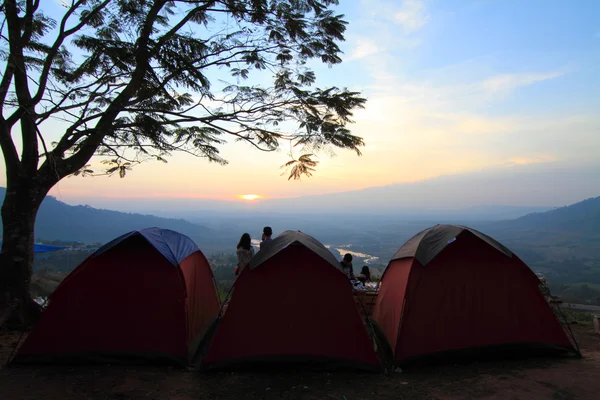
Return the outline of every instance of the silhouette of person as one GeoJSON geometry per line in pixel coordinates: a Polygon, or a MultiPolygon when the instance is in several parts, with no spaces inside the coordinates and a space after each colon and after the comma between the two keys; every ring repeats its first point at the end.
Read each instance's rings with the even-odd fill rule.
{"type": "Polygon", "coordinates": [[[262,249],[264,244],[272,240],[271,235],[272,237],[272,228],[269,226],[265,226],[263,229],[262,237],[262,241],[260,243],[260,249],[262,249]]]}
{"type": "Polygon", "coordinates": [[[364,283],[371,282],[371,274],[368,266],[364,265],[366,266],[363,266],[360,273],[357,278],[360,281],[364,284],[364,283]]]}
{"type": "Polygon", "coordinates": [[[251,243],[251,238],[248,233],[244,233],[241,237],[239,242],[237,246],[236,253],[238,261],[234,272],[236,276],[241,272],[244,267],[248,264],[254,255],[254,249],[251,243]]]}
{"type": "Polygon", "coordinates": [[[344,272],[348,277],[351,280],[356,280],[356,278],[353,271],[352,261],[353,257],[350,253],[346,253],[348,254],[345,254],[341,262],[340,263],[344,272]]]}

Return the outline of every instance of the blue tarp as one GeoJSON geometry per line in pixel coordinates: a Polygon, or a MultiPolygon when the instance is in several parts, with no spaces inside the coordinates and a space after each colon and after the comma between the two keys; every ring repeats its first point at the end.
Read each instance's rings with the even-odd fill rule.
{"type": "Polygon", "coordinates": [[[154,227],[130,232],[119,237],[104,245],[95,252],[91,257],[96,257],[127,239],[134,236],[139,235],[143,237],[154,247],[173,265],[177,265],[191,254],[199,250],[196,244],[187,236],[171,230],[158,228],[154,227]]]}
{"type": "MultiPolygon", "coordinates": [[[[43,253],[56,251],[61,250],[66,248],[67,247],[55,246],[40,244],[34,244],[34,253],[43,253]]],[[[0,247],[2,246],[2,242],[0,240],[0,247]]]]}

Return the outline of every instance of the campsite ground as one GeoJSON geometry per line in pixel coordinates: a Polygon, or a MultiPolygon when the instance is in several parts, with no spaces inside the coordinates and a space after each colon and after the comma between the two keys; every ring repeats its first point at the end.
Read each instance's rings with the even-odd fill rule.
{"type": "MultiPolygon", "coordinates": [[[[0,369],[0,393],[2,399],[169,399],[173,400],[210,399],[333,399],[345,400],[366,399],[503,399],[511,400],[524,399],[533,400],[542,399],[563,400],[600,398],[600,337],[594,333],[591,326],[575,325],[573,329],[584,355],[584,359],[536,359],[439,366],[406,373],[401,372],[388,376],[359,373],[280,372],[276,373],[227,373],[205,374],[168,368],[130,368],[109,366],[77,368],[55,367],[25,367],[0,369]]],[[[16,334],[0,333],[0,365],[4,365],[19,338],[16,334]]]]}

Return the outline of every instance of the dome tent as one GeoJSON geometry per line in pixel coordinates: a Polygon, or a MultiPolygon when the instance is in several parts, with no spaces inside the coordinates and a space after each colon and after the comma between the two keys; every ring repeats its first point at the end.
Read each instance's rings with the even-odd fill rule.
{"type": "Polygon", "coordinates": [[[322,368],[347,367],[374,370],[380,370],[380,365],[373,344],[353,299],[353,289],[339,263],[330,251],[316,239],[299,231],[286,231],[265,245],[241,272],[235,283],[231,300],[225,313],[215,325],[213,337],[207,340],[207,346],[201,365],[202,370],[239,368],[283,364],[317,366],[322,368]]]}
{"type": "Polygon", "coordinates": [[[373,314],[373,318],[387,339],[397,365],[405,365],[413,361],[476,352],[480,355],[498,350],[528,350],[577,351],[540,291],[538,277],[510,250],[489,236],[470,228],[454,225],[436,225],[419,233],[407,241],[392,258],[383,274],[381,286],[373,314]]]}
{"type": "Polygon", "coordinates": [[[157,228],[150,228],[130,232],[117,238],[100,248],[68,275],[49,298],[48,306],[39,323],[27,337],[12,363],[72,363],[156,361],[187,365],[194,355],[196,343],[218,314],[219,306],[212,271],[205,257],[191,239],[174,231],[157,228]]]}

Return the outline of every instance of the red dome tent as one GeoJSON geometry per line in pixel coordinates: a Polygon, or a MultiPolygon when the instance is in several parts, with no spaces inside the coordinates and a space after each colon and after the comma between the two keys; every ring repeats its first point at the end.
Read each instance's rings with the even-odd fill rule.
{"type": "Polygon", "coordinates": [[[297,231],[286,231],[266,245],[242,271],[235,283],[232,298],[224,315],[217,325],[202,362],[202,369],[225,369],[258,364],[302,363],[325,366],[348,366],[364,369],[379,369],[379,362],[373,346],[353,299],[353,289],[339,263],[330,251],[314,238],[297,231]]]}
{"type": "Polygon", "coordinates": [[[537,349],[574,350],[573,346],[539,289],[540,280],[516,255],[495,240],[473,229],[452,225],[437,225],[419,233],[405,243],[393,257],[384,272],[373,316],[391,346],[396,364],[401,365],[426,357],[447,355],[459,350],[464,354],[466,349],[481,351],[496,349],[537,349]]]}
{"type": "Polygon", "coordinates": [[[171,230],[151,228],[125,234],[100,248],[69,274],[50,297],[48,306],[41,319],[19,350],[12,363],[58,363],[150,360],[187,365],[202,334],[218,315],[219,305],[211,269],[205,257],[191,239],[171,230]]]}

